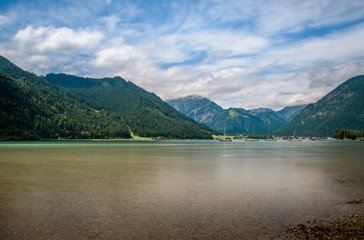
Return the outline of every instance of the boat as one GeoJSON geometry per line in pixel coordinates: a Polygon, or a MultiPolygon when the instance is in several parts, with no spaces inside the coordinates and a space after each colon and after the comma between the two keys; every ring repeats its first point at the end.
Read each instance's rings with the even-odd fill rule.
{"type": "Polygon", "coordinates": [[[220,142],[231,142],[232,140],[232,139],[228,137],[224,139],[219,139],[220,142]]]}

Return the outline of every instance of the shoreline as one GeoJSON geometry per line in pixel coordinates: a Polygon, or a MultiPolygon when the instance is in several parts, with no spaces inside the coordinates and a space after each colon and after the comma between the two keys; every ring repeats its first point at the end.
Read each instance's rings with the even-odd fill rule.
{"type": "MultiPolygon", "coordinates": [[[[308,221],[304,224],[298,224],[292,227],[289,227],[286,231],[286,238],[307,239],[364,239],[364,214],[357,214],[355,215],[350,215],[339,217],[333,220],[319,220],[315,219],[308,221]]],[[[362,201],[359,203],[354,203],[359,204],[363,203],[362,201]]],[[[353,203],[346,203],[349,204],[355,204],[353,203]]]]}

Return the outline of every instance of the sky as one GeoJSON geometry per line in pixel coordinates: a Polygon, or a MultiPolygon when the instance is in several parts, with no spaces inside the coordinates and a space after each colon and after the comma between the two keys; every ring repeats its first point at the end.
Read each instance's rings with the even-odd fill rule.
{"type": "Polygon", "coordinates": [[[364,73],[364,1],[360,0],[281,0],[208,0],[133,0],[118,1],[114,0],[58,0],[54,1],[42,0],[0,0],[0,54],[25,70],[41,75],[60,72],[88,77],[109,77],[120,76],[159,96],[164,100],[194,95],[206,97],[225,108],[238,107],[249,109],[264,107],[278,110],[286,106],[311,103],[315,102],[346,80],[350,78],[364,73]]]}

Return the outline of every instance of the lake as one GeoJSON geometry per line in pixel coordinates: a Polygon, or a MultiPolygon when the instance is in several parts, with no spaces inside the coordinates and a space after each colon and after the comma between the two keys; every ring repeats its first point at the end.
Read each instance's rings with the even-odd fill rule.
{"type": "Polygon", "coordinates": [[[293,225],[323,219],[329,219],[352,214],[364,214],[363,204],[346,204],[352,200],[364,199],[364,142],[250,142],[236,141],[223,143],[215,141],[155,141],[147,142],[125,141],[116,142],[110,141],[50,141],[46,142],[0,142],[0,239],[257,239],[283,236],[286,229],[293,225]]]}

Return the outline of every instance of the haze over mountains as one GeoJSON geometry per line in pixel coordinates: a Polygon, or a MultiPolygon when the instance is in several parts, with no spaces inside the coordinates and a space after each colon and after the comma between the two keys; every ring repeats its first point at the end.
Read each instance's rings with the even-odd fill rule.
{"type": "Polygon", "coordinates": [[[182,113],[208,126],[221,132],[247,134],[264,134],[271,133],[285,124],[297,115],[306,105],[303,105],[287,107],[279,111],[273,111],[272,109],[262,108],[250,110],[246,110],[241,108],[234,108],[224,109],[220,106],[206,98],[198,96],[187,96],[187,97],[175,99],[167,100],[168,103],[182,113]]]}

